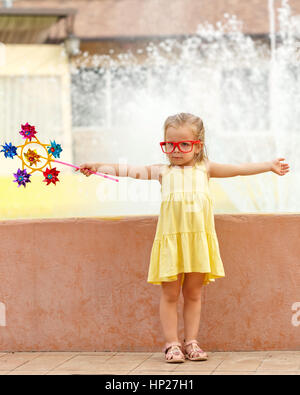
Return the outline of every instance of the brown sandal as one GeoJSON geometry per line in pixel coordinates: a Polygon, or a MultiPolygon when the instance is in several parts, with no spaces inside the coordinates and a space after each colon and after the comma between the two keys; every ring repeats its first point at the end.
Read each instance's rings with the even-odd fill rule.
{"type": "Polygon", "coordinates": [[[184,339],[184,349],[185,357],[190,360],[193,361],[204,361],[208,359],[208,357],[206,353],[201,349],[197,340],[192,340],[186,343],[184,339]],[[191,346],[190,347],[190,349],[188,352],[187,347],[191,346]]]}
{"type": "Polygon", "coordinates": [[[180,363],[185,361],[185,357],[182,351],[182,347],[181,343],[177,342],[172,342],[170,343],[166,343],[165,347],[164,347],[163,351],[165,354],[165,361],[169,363],[180,363]]]}

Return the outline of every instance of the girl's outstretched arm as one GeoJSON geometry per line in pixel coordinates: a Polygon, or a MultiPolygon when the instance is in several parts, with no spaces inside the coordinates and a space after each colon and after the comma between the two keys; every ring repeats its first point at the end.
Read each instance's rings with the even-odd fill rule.
{"type": "Polygon", "coordinates": [[[285,175],[289,170],[289,165],[281,162],[285,158],[279,158],[269,162],[263,162],[235,164],[224,164],[212,162],[209,161],[209,171],[210,177],[230,177],[246,175],[251,175],[258,174],[263,172],[272,171],[279,175],[285,175]]]}
{"type": "Polygon", "coordinates": [[[110,164],[104,163],[97,163],[85,163],[80,165],[80,171],[87,176],[89,176],[92,174],[87,170],[90,170],[119,177],[129,177],[137,179],[150,180],[159,180],[163,164],[144,165],[139,165],[139,166],[123,164],[114,163],[110,164]]]}

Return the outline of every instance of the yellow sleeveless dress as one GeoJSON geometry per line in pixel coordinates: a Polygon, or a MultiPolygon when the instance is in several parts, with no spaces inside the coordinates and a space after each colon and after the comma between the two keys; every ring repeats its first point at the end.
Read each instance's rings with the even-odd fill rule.
{"type": "MultiPolygon", "coordinates": [[[[214,223],[213,204],[210,194],[207,171],[204,161],[197,163],[193,166],[185,166],[185,167],[165,165],[162,171],[161,192],[162,198],[159,217],[151,253],[147,282],[160,285],[163,281],[177,281],[177,274],[194,272],[206,273],[203,285],[209,284],[217,278],[226,276],[220,254],[218,241],[214,223]]],[[[184,274],[182,274],[181,287],[184,280],[184,274]]]]}

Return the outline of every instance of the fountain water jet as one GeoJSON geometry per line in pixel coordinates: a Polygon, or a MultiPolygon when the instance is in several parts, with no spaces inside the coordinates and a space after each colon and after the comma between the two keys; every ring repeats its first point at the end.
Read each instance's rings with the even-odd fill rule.
{"type": "MultiPolygon", "coordinates": [[[[299,142],[300,114],[299,98],[300,94],[300,77],[299,58],[296,35],[297,25],[287,1],[283,0],[278,10],[279,30],[275,35],[275,1],[268,0],[270,20],[270,46],[263,42],[256,42],[242,32],[242,23],[234,16],[224,15],[226,21],[217,23],[215,27],[208,23],[200,24],[195,35],[182,40],[167,39],[156,45],[152,42],[147,46],[145,60],[141,64],[138,56],[129,51],[116,57],[105,55],[83,56],[73,70],[73,108],[74,126],[96,128],[101,133],[103,144],[99,148],[99,162],[118,162],[119,158],[128,158],[126,162],[136,164],[167,163],[159,148],[159,141],[163,139],[162,125],[168,115],[178,112],[190,112],[199,115],[204,121],[209,159],[221,163],[235,163],[269,161],[278,157],[285,157],[291,168],[291,173],[282,178],[272,173],[259,174],[254,176],[225,179],[213,179],[225,192],[236,209],[227,212],[291,212],[300,211],[300,188],[292,188],[299,173],[299,160],[294,147],[299,142]],[[280,39],[277,45],[276,36],[280,39]]],[[[137,212],[146,213],[141,208],[146,206],[143,201],[137,212]]],[[[143,188],[149,188],[149,183],[143,183],[143,188]]],[[[220,208],[220,212],[226,212],[225,208],[220,208]]]]}

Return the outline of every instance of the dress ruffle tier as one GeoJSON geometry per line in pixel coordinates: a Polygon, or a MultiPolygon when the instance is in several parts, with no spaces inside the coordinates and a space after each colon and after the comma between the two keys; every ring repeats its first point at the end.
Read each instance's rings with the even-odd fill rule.
{"type": "MultiPolygon", "coordinates": [[[[173,281],[177,280],[177,274],[182,273],[197,272],[206,273],[203,284],[205,285],[216,280],[214,278],[224,277],[225,275],[221,258],[219,252],[219,247],[217,237],[214,233],[208,233],[204,231],[199,232],[177,233],[163,236],[161,240],[154,240],[150,261],[157,263],[149,266],[153,269],[149,271],[148,282],[159,285],[163,281],[173,281]]],[[[182,283],[185,277],[182,276],[182,283]]]]}

